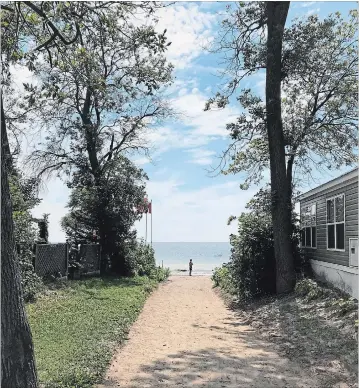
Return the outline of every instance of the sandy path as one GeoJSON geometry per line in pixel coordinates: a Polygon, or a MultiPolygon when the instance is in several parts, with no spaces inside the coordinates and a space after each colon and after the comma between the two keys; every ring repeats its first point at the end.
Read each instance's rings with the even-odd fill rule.
{"type": "Polygon", "coordinates": [[[227,309],[218,295],[213,291],[210,278],[206,277],[179,277],[173,277],[150,296],[139,318],[132,328],[126,345],[115,354],[105,382],[101,387],[129,387],[133,388],[158,387],[204,387],[213,388],[256,387],[260,388],[273,387],[315,387],[319,386],[306,370],[273,352],[273,346],[259,339],[250,327],[242,325],[231,311],[227,309]]]}

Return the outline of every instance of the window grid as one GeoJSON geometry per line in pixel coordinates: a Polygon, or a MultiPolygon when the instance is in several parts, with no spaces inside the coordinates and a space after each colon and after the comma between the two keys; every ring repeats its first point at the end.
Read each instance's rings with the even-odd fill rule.
{"type": "Polygon", "coordinates": [[[327,199],[326,202],[326,228],[327,246],[327,250],[336,251],[340,251],[345,252],[345,194],[341,194],[327,199]],[[344,225],[344,248],[337,248],[337,225],[344,225]],[[336,199],[339,198],[343,198],[343,221],[336,221],[337,212],[336,211],[336,199]],[[329,226],[334,226],[334,248],[329,248],[329,226]],[[328,222],[328,202],[329,202],[332,201],[334,205],[333,208],[333,218],[334,222],[328,222]]]}
{"type": "Polygon", "coordinates": [[[302,220],[301,233],[302,231],[301,242],[301,247],[316,249],[317,247],[317,207],[315,202],[314,204],[305,206],[304,211],[301,215],[302,220]],[[309,223],[307,222],[309,217],[309,223]],[[308,232],[308,238],[306,237],[308,232]],[[302,244],[304,239],[304,245],[302,244]],[[307,228],[309,230],[307,233],[307,228]]]}

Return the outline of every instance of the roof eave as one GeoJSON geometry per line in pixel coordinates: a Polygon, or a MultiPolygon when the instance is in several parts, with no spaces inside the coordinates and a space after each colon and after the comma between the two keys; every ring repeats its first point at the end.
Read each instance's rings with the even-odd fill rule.
{"type": "Polygon", "coordinates": [[[305,193],[301,194],[295,198],[296,202],[299,202],[309,197],[322,192],[336,186],[344,183],[356,177],[358,177],[358,168],[355,168],[355,169],[344,174],[334,179],[315,188],[305,193]]]}

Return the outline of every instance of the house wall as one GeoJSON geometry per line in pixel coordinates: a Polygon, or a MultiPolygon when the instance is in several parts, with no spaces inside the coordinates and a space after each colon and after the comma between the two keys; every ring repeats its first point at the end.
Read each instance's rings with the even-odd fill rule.
{"type": "Polygon", "coordinates": [[[311,259],[312,268],[317,277],[327,281],[358,299],[358,267],[349,267],[349,238],[358,238],[358,177],[356,176],[348,181],[314,194],[302,200],[300,204],[302,210],[302,207],[316,203],[317,209],[317,248],[305,248],[306,256],[311,259]],[[345,193],[345,250],[341,251],[327,250],[326,200],[330,198],[345,193]]]}
{"type": "Polygon", "coordinates": [[[349,266],[349,238],[354,238],[358,237],[358,178],[356,177],[343,184],[338,185],[307,198],[301,201],[301,208],[316,203],[317,209],[317,248],[305,248],[306,254],[310,259],[319,260],[330,263],[345,266],[349,266]],[[326,199],[345,193],[345,250],[341,251],[327,250],[326,199]]]}
{"type": "Polygon", "coordinates": [[[331,284],[354,297],[354,298],[358,299],[358,267],[351,267],[328,263],[323,261],[315,260],[311,260],[311,265],[314,273],[316,277],[320,280],[331,284]]]}

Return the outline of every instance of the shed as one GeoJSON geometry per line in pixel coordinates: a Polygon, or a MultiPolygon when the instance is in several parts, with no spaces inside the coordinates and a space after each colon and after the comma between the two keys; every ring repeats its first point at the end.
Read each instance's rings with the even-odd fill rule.
{"type": "Polygon", "coordinates": [[[340,176],[301,195],[297,198],[300,203],[301,245],[306,255],[310,260],[314,274],[320,279],[330,283],[358,299],[358,177],[358,168],[355,169],[340,176]]]}

